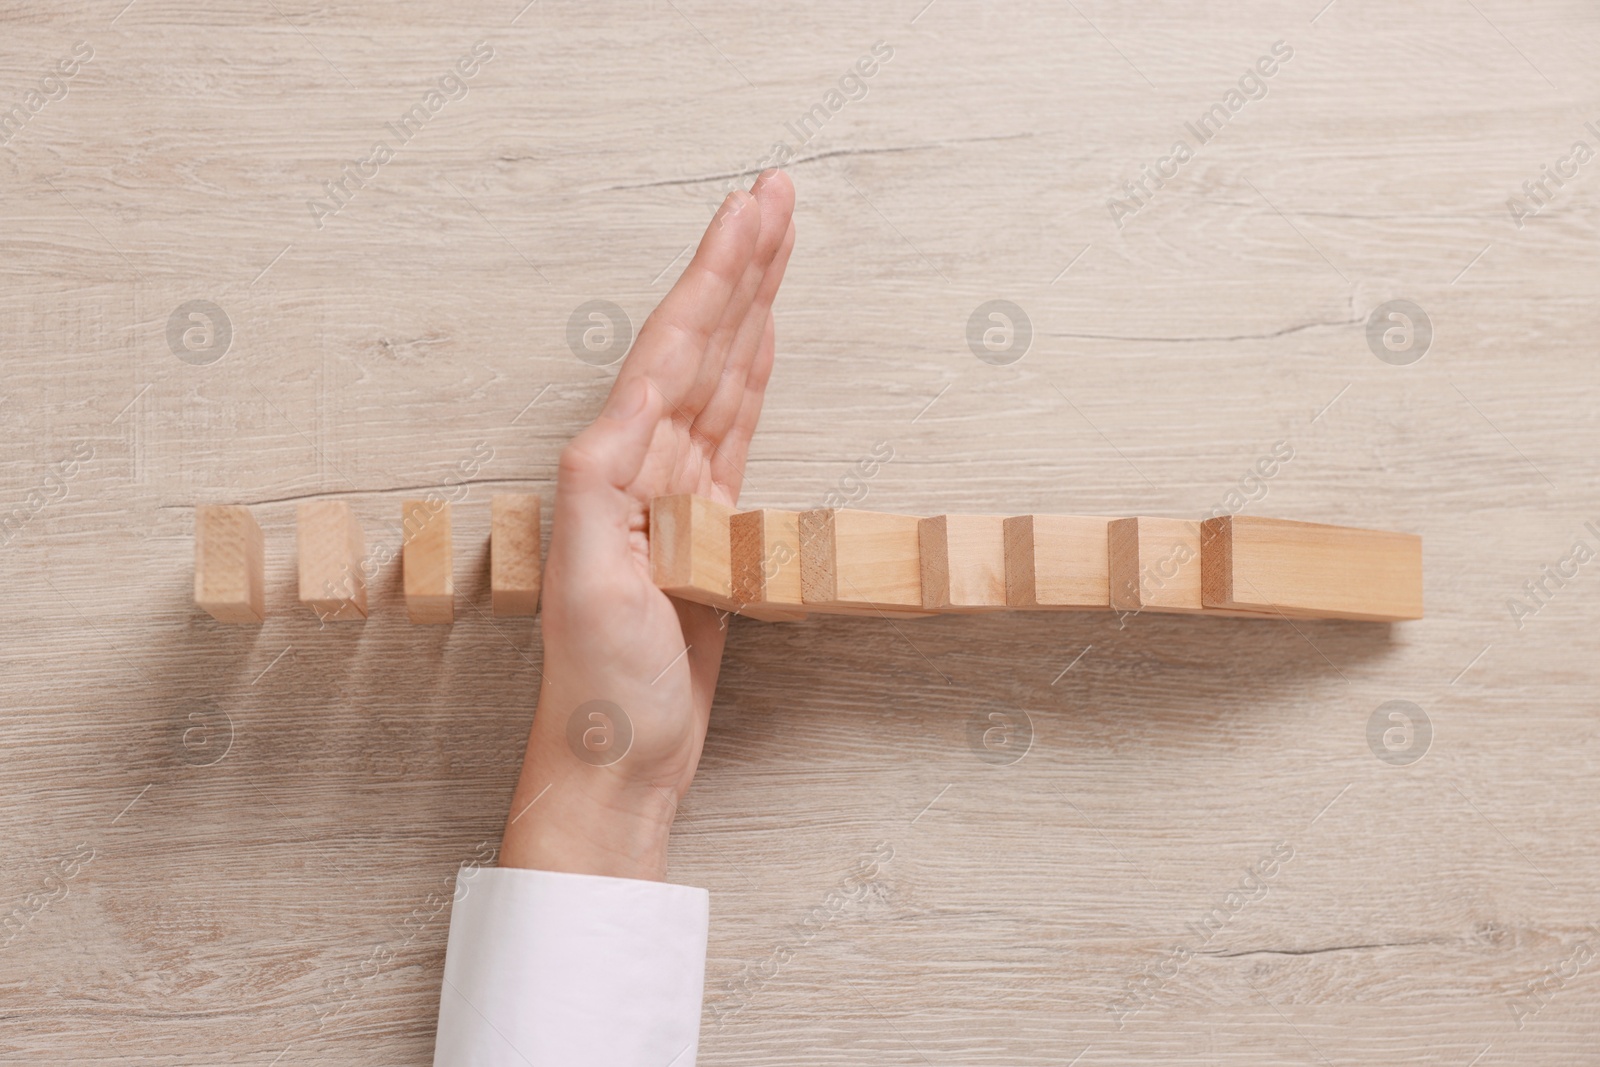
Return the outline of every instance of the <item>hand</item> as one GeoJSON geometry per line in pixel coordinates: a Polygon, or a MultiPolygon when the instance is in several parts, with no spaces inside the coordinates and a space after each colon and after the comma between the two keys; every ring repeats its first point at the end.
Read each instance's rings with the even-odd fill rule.
{"type": "Polygon", "coordinates": [[[561,457],[542,604],[544,664],[538,704],[500,855],[501,865],[650,879],[665,877],[667,837],[678,803],[689,788],[703,745],[727,630],[715,609],[668,599],[651,581],[648,534],[649,502],[659,494],[694,493],[734,505],[774,359],[773,303],[793,245],[793,186],[781,171],[767,171],[746,192],[731,193],[713,218],[690,265],[641,329],[597,420],[569,443],[561,457]],[[587,730],[589,743],[569,744],[569,725],[577,715],[579,737],[587,730]],[[614,763],[619,739],[631,729],[631,744],[614,763]]]}

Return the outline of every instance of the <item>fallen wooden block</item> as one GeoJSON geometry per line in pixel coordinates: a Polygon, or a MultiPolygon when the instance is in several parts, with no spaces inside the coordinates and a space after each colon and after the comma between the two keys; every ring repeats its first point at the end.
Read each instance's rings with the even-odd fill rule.
{"type": "Polygon", "coordinates": [[[194,597],[196,605],[222,623],[259,623],[265,619],[263,533],[246,506],[230,505],[200,505],[195,510],[195,558],[194,597]]]}
{"type": "Polygon", "coordinates": [[[340,500],[302,501],[297,508],[296,540],[299,600],[325,621],[358,621],[367,618],[367,589],[362,567],[364,548],[363,532],[348,503],[340,500]]]}
{"type": "Polygon", "coordinates": [[[495,617],[531,617],[536,613],[541,583],[540,550],[541,537],[540,498],[537,494],[516,494],[502,493],[492,495],[491,509],[490,568],[491,572],[491,611],[495,617]]]}
{"type": "Polygon", "coordinates": [[[453,622],[453,553],[450,504],[444,501],[406,500],[402,506],[403,539],[402,560],[404,592],[410,621],[416,624],[447,624],[453,622]]]}
{"type": "Polygon", "coordinates": [[[1108,557],[1109,518],[1050,515],[1025,515],[1006,518],[1004,525],[1006,602],[1013,608],[1035,610],[1049,609],[1060,610],[1109,609],[1111,603],[1108,557]]]}
{"type": "Polygon", "coordinates": [[[946,515],[927,517],[827,508],[798,512],[764,509],[735,514],[723,504],[685,494],[651,502],[651,569],[657,585],[673,596],[760,618],[789,619],[808,613],[898,617],[1013,609],[1152,611],[1263,619],[1289,617],[1385,620],[1421,617],[1421,540],[1410,535],[1234,516],[1211,521],[1140,517],[946,515]]]}
{"type": "Polygon", "coordinates": [[[1203,611],[1200,522],[1182,519],[1141,517],[1114,519],[1108,525],[1108,587],[1110,608],[1124,612],[1152,611],[1157,612],[1199,613],[1203,611]]]}
{"type": "Polygon", "coordinates": [[[732,533],[733,508],[710,499],[689,494],[653,498],[651,507],[650,540],[652,575],[656,585],[673,597],[766,621],[783,621],[804,618],[802,611],[757,602],[747,602],[733,592],[732,533]]]}
{"type": "Polygon", "coordinates": [[[805,617],[802,590],[800,551],[799,512],[779,509],[763,509],[732,514],[730,518],[730,552],[732,596],[742,614],[768,621],[796,620],[805,617]]]}
{"type": "Polygon", "coordinates": [[[800,513],[802,599],[807,610],[836,614],[912,616],[930,614],[922,610],[919,517],[857,510],[823,508],[800,513]]]}
{"type": "Polygon", "coordinates": [[[922,606],[929,610],[959,613],[1003,610],[1007,607],[1005,517],[996,515],[941,515],[921,519],[919,525],[919,544],[922,606]]]}
{"type": "Polygon", "coordinates": [[[655,497],[651,502],[649,538],[652,579],[662,591],[677,598],[726,610],[733,609],[730,552],[730,507],[710,499],[689,494],[655,497]]]}
{"type": "Polygon", "coordinates": [[[1225,516],[1202,523],[1201,560],[1203,602],[1206,606],[1280,614],[1295,618],[1329,618],[1374,621],[1399,621],[1423,617],[1421,538],[1416,535],[1248,516],[1225,516]]]}

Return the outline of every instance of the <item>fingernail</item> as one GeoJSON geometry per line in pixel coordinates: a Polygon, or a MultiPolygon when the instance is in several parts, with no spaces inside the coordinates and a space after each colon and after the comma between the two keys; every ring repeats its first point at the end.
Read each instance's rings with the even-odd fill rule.
{"type": "Polygon", "coordinates": [[[650,387],[648,380],[642,377],[630,380],[614,391],[604,411],[605,416],[617,421],[627,422],[638,416],[645,407],[650,387]]]}
{"type": "Polygon", "coordinates": [[[752,185],[751,192],[754,193],[760,189],[779,172],[777,168],[773,168],[765,170],[761,173],[752,185]]]}

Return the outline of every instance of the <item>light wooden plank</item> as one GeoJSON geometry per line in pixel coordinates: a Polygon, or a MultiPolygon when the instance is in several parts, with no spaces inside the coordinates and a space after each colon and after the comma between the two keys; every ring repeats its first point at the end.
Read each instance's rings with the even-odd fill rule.
{"type": "Polygon", "coordinates": [[[361,526],[347,501],[339,500],[301,501],[297,507],[296,544],[299,601],[324,621],[359,621],[366,619],[368,611],[367,586],[363,569],[365,542],[361,526]]]}
{"type": "Polygon", "coordinates": [[[1004,520],[1007,602],[1012,608],[1029,609],[1090,610],[1110,608],[1110,584],[1108,560],[1109,518],[1059,515],[1019,515],[1004,520]]]}
{"type": "Polygon", "coordinates": [[[919,545],[923,607],[940,612],[976,612],[1003,610],[1007,607],[1006,585],[1005,516],[996,515],[938,515],[922,519],[919,526],[919,545]]]}
{"type": "Polygon", "coordinates": [[[405,500],[402,506],[404,591],[409,621],[418,624],[447,624],[454,621],[454,594],[451,504],[437,499],[417,500],[405,500]]]}
{"type": "Polygon", "coordinates": [[[823,508],[804,511],[800,516],[802,594],[807,610],[825,613],[894,616],[927,614],[922,608],[919,516],[846,509],[823,508]]]}
{"type": "Polygon", "coordinates": [[[734,509],[717,501],[690,494],[678,494],[653,498],[650,508],[650,555],[653,581],[664,592],[677,598],[730,611],[737,606],[732,595],[732,569],[730,553],[730,520],[734,509]]]}
{"type": "Polygon", "coordinates": [[[1155,612],[1198,613],[1204,610],[1201,589],[1200,522],[1188,519],[1136,517],[1115,519],[1108,524],[1108,567],[1110,607],[1120,612],[1155,612]]]}
{"type": "Polygon", "coordinates": [[[235,624],[262,622],[265,617],[264,587],[263,532],[247,507],[236,505],[201,505],[195,509],[194,602],[220,622],[235,624]]]}
{"type": "Polygon", "coordinates": [[[491,573],[491,611],[495,617],[530,617],[536,614],[541,586],[541,501],[538,494],[498,493],[491,497],[490,569],[491,573]]]}
{"type": "Polygon", "coordinates": [[[805,617],[801,584],[799,512],[780,509],[760,509],[732,514],[730,520],[730,541],[732,598],[739,606],[739,614],[768,621],[791,621],[805,617]]]}
{"type": "Polygon", "coordinates": [[[1238,515],[1210,519],[1203,522],[1201,546],[1202,593],[1205,606],[1282,614],[1292,617],[1388,621],[1419,619],[1423,616],[1422,538],[1412,534],[1238,515]]]}

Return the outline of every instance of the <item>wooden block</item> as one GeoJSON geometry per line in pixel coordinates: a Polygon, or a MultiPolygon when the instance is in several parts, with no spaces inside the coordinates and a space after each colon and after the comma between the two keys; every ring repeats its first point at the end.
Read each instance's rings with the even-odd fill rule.
{"type": "Polygon", "coordinates": [[[1202,612],[1200,522],[1167,518],[1120,518],[1108,522],[1108,567],[1110,607],[1119,611],[1202,612]]]}
{"type": "Polygon", "coordinates": [[[196,605],[222,623],[260,623],[265,618],[263,533],[246,506],[202,505],[195,510],[195,563],[194,596],[196,605]]]}
{"type": "Polygon", "coordinates": [[[1423,616],[1421,538],[1416,535],[1247,516],[1227,516],[1204,521],[1201,548],[1203,602],[1208,606],[1274,613],[1296,618],[1329,618],[1380,621],[1417,619],[1423,616]]]}
{"type": "Polygon", "coordinates": [[[541,583],[540,550],[541,540],[540,497],[536,494],[493,494],[491,502],[491,596],[492,614],[497,617],[531,617],[536,613],[541,583]]]}
{"type": "Polygon", "coordinates": [[[919,517],[856,510],[824,508],[800,513],[802,598],[806,609],[823,613],[903,616],[927,614],[922,608],[919,517]]]}
{"type": "Polygon", "coordinates": [[[652,579],[669,596],[730,611],[738,607],[732,596],[730,545],[731,507],[706,498],[687,494],[656,497],[651,502],[649,535],[652,579]]]}
{"type": "Polygon", "coordinates": [[[1005,519],[1006,597],[1012,608],[1069,610],[1110,609],[1110,583],[1108,565],[1109,518],[1049,515],[1022,515],[1005,519]]]}
{"type": "Polygon", "coordinates": [[[738,603],[741,614],[767,621],[780,621],[804,618],[800,557],[799,512],[776,509],[763,509],[733,514],[730,519],[730,557],[733,600],[738,603]]]}
{"type": "Polygon", "coordinates": [[[453,553],[450,503],[443,501],[405,500],[402,506],[403,538],[402,561],[404,590],[410,622],[418,624],[447,624],[453,622],[453,553]]]}
{"type": "Polygon", "coordinates": [[[921,519],[919,525],[919,544],[922,606],[930,610],[954,612],[1004,611],[1006,604],[1005,517],[994,515],[941,515],[921,519]]]}
{"type": "Polygon", "coordinates": [[[296,538],[299,600],[325,621],[358,621],[367,618],[367,591],[362,565],[364,550],[363,532],[348,503],[340,500],[302,501],[297,508],[296,538]]]}

